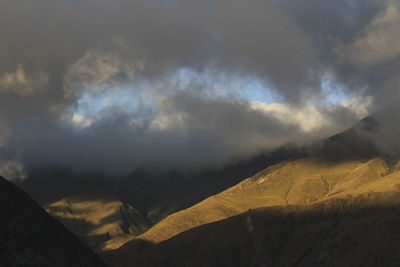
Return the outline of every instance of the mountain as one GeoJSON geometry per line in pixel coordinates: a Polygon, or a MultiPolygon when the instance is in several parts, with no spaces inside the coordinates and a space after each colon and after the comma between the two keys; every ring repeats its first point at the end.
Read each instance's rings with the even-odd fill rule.
{"type": "Polygon", "coordinates": [[[332,199],[308,206],[278,206],[266,208],[253,209],[239,215],[191,229],[160,243],[156,244],[138,239],[132,246],[124,246],[119,249],[117,254],[110,252],[102,256],[115,266],[300,266],[397,266],[400,261],[400,245],[398,241],[400,237],[400,191],[389,193],[369,193],[353,197],[347,197],[343,199],[332,199]]]}
{"type": "Polygon", "coordinates": [[[198,171],[185,172],[181,171],[164,171],[138,170],[125,177],[106,177],[96,174],[77,174],[65,168],[53,167],[38,169],[29,172],[29,178],[18,185],[25,190],[36,200],[54,217],[60,221],[71,231],[77,235],[96,251],[115,249],[144,232],[168,215],[191,206],[238,183],[246,177],[254,174],[271,164],[289,158],[297,158],[304,155],[302,150],[288,146],[266,154],[261,154],[251,159],[239,162],[220,168],[198,171]]]}
{"type": "Polygon", "coordinates": [[[379,156],[389,158],[389,156],[378,149],[374,141],[374,135],[378,132],[381,127],[374,116],[368,116],[357,123],[348,129],[342,132],[320,141],[310,147],[311,154],[315,157],[321,158],[332,161],[333,160],[341,160],[364,159],[379,156]]]}
{"type": "Polygon", "coordinates": [[[114,244],[127,241],[142,233],[149,228],[146,218],[132,206],[121,201],[104,193],[93,195],[80,193],[79,195],[72,195],[44,206],[47,212],[64,224],[68,229],[82,238],[89,246],[95,250],[109,249],[114,248],[114,244]]]}
{"type": "Polygon", "coordinates": [[[45,210],[62,223],[72,232],[77,235],[96,251],[107,249],[111,249],[124,243],[147,230],[150,226],[145,215],[144,215],[131,205],[120,200],[113,192],[114,180],[105,178],[101,176],[81,176],[64,169],[56,168],[50,168],[32,173],[29,178],[18,185],[31,195],[45,210]]]}
{"type": "Polygon", "coordinates": [[[73,234],[68,231],[61,223],[54,219],[47,213],[24,192],[0,176],[0,199],[1,197],[0,210],[1,214],[0,221],[0,266],[47,266],[52,267],[59,266],[65,267],[67,266],[76,267],[80,266],[85,267],[97,267],[106,266],[95,254],[92,250],[73,234]]]}
{"type": "Polygon", "coordinates": [[[384,176],[392,171],[390,167],[382,158],[374,158],[367,161],[358,160],[338,162],[328,162],[313,158],[307,158],[284,162],[271,166],[234,186],[191,207],[168,216],[138,238],[157,243],[165,240],[179,233],[197,226],[227,218],[241,213],[251,209],[270,206],[291,205],[307,205],[318,201],[345,196],[349,194],[360,194],[371,189],[367,185],[373,182],[382,183],[392,176],[384,176]]]}
{"type": "MultiPolygon", "coordinates": [[[[242,254],[242,244],[249,244],[254,249],[253,239],[239,234],[242,230],[237,222],[245,220],[246,224],[254,218],[274,217],[276,208],[288,215],[282,219],[282,223],[300,225],[308,232],[310,225],[331,224],[330,220],[343,210],[347,210],[349,203],[355,215],[348,213],[348,220],[358,220],[358,214],[369,208],[363,202],[376,203],[376,199],[370,196],[379,195],[379,199],[383,199],[398,191],[399,165],[395,158],[389,157],[378,150],[369,137],[378,127],[373,118],[368,117],[350,129],[310,146],[297,148],[290,146],[218,169],[187,172],[138,170],[126,177],[111,179],[101,176],[80,177],[64,169],[57,173],[50,169],[32,175],[40,179],[29,179],[21,186],[32,193],[51,214],[98,252],[111,266],[158,266],[163,265],[182,266],[210,266],[231,265],[242,260],[244,267],[253,262],[254,250],[242,254]],[[307,222],[292,220],[293,216],[303,218],[307,222]],[[213,258],[222,258],[222,262],[214,262],[213,258]],[[197,239],[199,243],[189,245],[197,239]],[[319,210],[324,210],[323,216],[319,210]]],[[[375,220],[379,207],[374,207],[374,212],[362,220],[375,220]]],[[[272,224],[258,224],[257,229],[275,229],[272,224]]],[[[302,245],[301,240],[293,241],[301,246],[321,241],[313,239],[302,245]]],[[[296,235],[297,228],[292,225],[288,233],[296,235]]],[[[285,256],[268,253],[275,260],[285,256]]],[[[299,256],[287,254],[300,262],[299,256]]],[[[389,215],[390,209],[382,216],[389,215]]],[[[260,262],[268,261],[261,257],[260,262]]],[[[263,240],[259,245],[265,247],[263,240]]],[[[349,227],[347,234],[352,234],[349,227]]]]}
{"type": "Polygon", "coordinates": [[[253,175],[270,165],[278,163],[284,160],[300,158],[305,156],[307,152],[305,149],[296,147],[291,145],[288,145],[268,153],[261,153],[249,159],[236,161],[228,165],[214,168],[192,171],[182,171],[176,170],[160,171],[141,169],[135,171],[128,176],[116,181],[113,193],[119,197],[122,201],[131,204],[145,215],[152,226],[157,223],[162,219],[170,214],[189,207],[238,183],[245,178],[253,175]]]}
{"type": "Polygon", "coordinates": [[[337,161],[328,161],[312,158],[306,158],[276,164],[234,186],[187,209],[170,215],[143,234],[114,251],[103,254],[104,259],[114,266],[383,266],[396,266],[399,259],[400,247],[398,243],[400,233],[400,163],[390,164],[380,158],[373,158],[369,160],[337,161]]]}

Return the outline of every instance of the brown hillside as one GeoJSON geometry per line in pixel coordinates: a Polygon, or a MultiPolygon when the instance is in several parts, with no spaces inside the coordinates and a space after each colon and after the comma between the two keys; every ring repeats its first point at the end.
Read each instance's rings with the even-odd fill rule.
{"type": "Polygon", "coordinates": [[[208,223],[224,219],[244,212],[250,209],[272,206],[287,205],[306,205],[332,198],[342,197],[348,195],[356,195],[375,190],[384,191],[394,186],[397,173],[388,176],[390,170],[386,162],[380,158],[376,158],[366,161],[330,162],[309,158],[276,164],[270,167],[236,185],[185,210],[172,214],[150,229],[138,238],[152,242],[158,243],[189,229],[208,223]]]}
{"type": "Polygon", "coordinates": [[[104,258],[115,266],[342,266],[398,266],[400,259],[400,192],[396,187],[393,191],[382,193],[366,193],[357,196],[327,200],[309,206],[285,206],[262,208],[248,211],[240,215],[209,224],[203,225],[184,232],[166,241],[156,244],[139,240],[132,241],[129,246],[125,245],[116,251],[105,253],[104,258]]]}

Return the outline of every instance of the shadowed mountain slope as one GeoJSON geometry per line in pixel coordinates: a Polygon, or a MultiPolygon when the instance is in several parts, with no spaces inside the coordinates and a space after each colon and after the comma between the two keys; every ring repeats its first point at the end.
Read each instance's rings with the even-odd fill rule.
{"type": "MultiPolygon", "coordinates": [[[[82,238],[91,247],[96,250],[102,250],[105,245],[111,239],[127,241],[142,233],[149,228],[146,218],[130,205],[122,202],[105,194],[93,196],[84,195],[67,197],[45,206],[46,211],[63,223],[68,229],[82,238]]],[[[112,244],[107,246],[112,248],[112,244]]]]}
{"type": "Polygon", "coordinates": [[[156,244],[137,239],[129,246],[123,246],[116,252],[111,251],[103,254],[104,258],[115,266],[272,266],[398,266],[400,259],[400,192],[397,187],[392,192],[380,193],[368,193],[344,198],[332,199],[308,206],[282,206],[256,209],[216,222],[200,226],[184,232],[166,241],[156,244]]]}
{"type": "Polygon", "coordinates": [[[374,143],[373,136],[379,129],[379,124],[373,116],[368,116],[360,121],[356,124],[348,129],[342,132],[325,139],[311,147],[311,152],[316,157],[327,160],[347,160],[362,159],[380,156],[388,157],[378,149],[374,143]]]}
{"type": "Polygon", "coordinates": [[[0,199],[2,200],[0,204],[0,266],[47,266],[56,267],[60,266],[83,267],[100,267],[105,265],[95,254],[94,252],[78,238],[67,230],[61,223],[54,219],[37,204],[25,193],[9,182],[0,176],[0,199]]]}
{"type": "Polygon", "coordinates": [[[150,226],[145,215],[141,213],[130,204],[121,202],[118,197],[113,194],[112,189],[115,181],[100,176],[98,180],[94,176],[86,177],[82,177],[75,174],[64,169],[51,169],[37,173],[19,185],[23,188],[37,200],[48,213],[61,222],[72,232],[76,234],[90,246],[94,250],[102,250],[104,246],[113,248],[113,245],[106,245],[108,241],[112,239],[115,241],[124,243],[147,230],[150,226]]]}

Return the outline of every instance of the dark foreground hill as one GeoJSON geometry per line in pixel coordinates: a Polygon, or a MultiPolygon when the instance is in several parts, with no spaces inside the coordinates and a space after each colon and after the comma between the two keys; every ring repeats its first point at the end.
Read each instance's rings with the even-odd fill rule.
{"type": "Polygon", "coordinates": [[[0,176],[0,266],[13,266],[70,267],[99,267],[106,266],[95,254],[92,250],[73,234],[68,231],[61,223],[54,219],[48,214],[25,193],[0,176]]]}

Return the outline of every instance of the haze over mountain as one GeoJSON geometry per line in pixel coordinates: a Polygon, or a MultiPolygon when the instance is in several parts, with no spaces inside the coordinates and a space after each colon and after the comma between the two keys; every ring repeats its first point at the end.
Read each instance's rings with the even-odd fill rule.
{"type": "MultiPolygon", "coordinates": [[[[296,150],[285,150],[273,155],[279,163],[272,165],[268,157],[256,158],[253,164],[248,163],[236,166],[236,171],[211,172],[212,179],[227,173],[225,186],[229,188],[200,202],[192,207],[174,213],[173,208],[163,216],[173,213],[151,227],[148,215],[143,216],[130,205],[117,199],[112,186],[115,180],[106,180],[104,185],[93,188],[93,182],[82,183],[83,179],[70,176],[69,185],[64,178],[64,185],[48,184],[49,189],[55,189],[53,194],[41,199],[48,211],[72,231],[79,234],[90,245],[112,266],[178,266],[185,264],[191,266],[219,266],[223,265],[242,266],[269,264],[280,266],[304,265],[345,266],[352,262],[352,266],[374,266],[384,264],[391,266],[396,260],[398,249],[395,241],[398,236],[395,226],[397,221],[400,177],[399,162],[389,155],[380,155],[373,143],[361,138],[367,136],[361,132],[375,132],[376,123],[372,118],[367,118],[349,130],[300,151],[296,150]],[[234,175],[255,170],[263,164],[271,166],[246,179],[234,175]],[[366,225],[359,231],[355,231],[359,224],[366,225]],[[227,184],[243,180],[230,188],[227,184]],[[373,246],[374,242],[380,245],[379,251],[373,246]],[[379,221],[380,226],[376,227],[375,221],[379,221]],[[378,229],[388,229],[385,233],[378,229]],[[81,187],[72,189],[80,183],[81,187]]],[[[189,195],[199,191],[205,197],[221,187],[217,186],[206,191],[186,188],[189,195]]],[[[196,197],[187,203],[187,197],[169,197],[182,207],[194,201],[196,197]]],[[[172,182],[171,189],[163,185],[167,192],[178,185],[172,182]]],[[[35,179],[25,185],[33,189],[35,179]]],[[[156,203],[152,198],[147,198],[152,204],[156,203]]],[[[131,186],[131,192],[138,190],[131,186]]]]}
{"type": "MultiPolygon", "coordinates": [[[[368,136],[369,132],[374,131],[376,124],[373,118],[366,118],[356,125],[344,132],[309,147],[297,148],[287,147],[265,155],[260,155],[250,160],[234,165],[228,165],[224,169],[196,172],[155,172],[141,171],[135,172],[121,180],[112,180],[96,176],[83,178],[65,170],[39,172],[34,174],[33,178],[27,180],[20,185],[36,198],[46,210],[66,225],[69,229],[83,238],[93,248],[100,251],[117,248],[126,242],[138,236],[167,216],[173,213],[189,207],[240,182],[244,179],[255,174],[271,164],[307,157],[318,158],[322,161],[333,162],[339,160],[353,162],[356,166],[359,160],[367,160],[380,155],[371,141],[362,137],[368,136]],[[97,183],[93,184],[92,179],[96,179],[97,183]]],[[[282,201],[274,202],[265,201],[260,203],[253,199],[253,192],[247,192],[242,196],[247,199],[248,207],[235,207],[232,211],[219,214],[219,205],[203,207],[203,212],[217,214],[213,221],[231,216],[255,207],[261,206],[282,204],[282,201]]],[[[167,223],[160,233],[156,232],[156,237],[161,238],[171,232],[185,230],[185,223],[177,225],[171,225],[167,223]]],[[[320,166],[307,164],[298,168],[316,171],[320,166]]],[[[205,217],[199,221],[198,225],[209,222],[205,217]]],[[[335,170],[327,168],[325,172],[334,174],[335,170]]],[[[323,190],[318,187],[314,190],[322,190],[319,194],[324,194],[323,190]]],[[[157,226],[144,235],[151,234],[157,226]]],[[[271,198],[273,194],[266,193],[267,197],[271,198]]],[[[287,190],[282,183],[281,190],[287,190]]],[[[193,219],[189,218],[186,224],[193,219]]],[[[278,174],[277,179],[282,179],[278,174]]]]}
{"type": "Polygon", "coordinates": [[[381,127],[372,138],[378,148],[387,152],[398,150],[398,90],[399,52],[398,48],[399,2],[394,0],[291,1],[255,0],[247,1],[150,1],[140,0],[128,1],[64,0],[60,1],[40,0],[36,3],[18,0],[0,3],[0,33],[3,41],[0,46],[0,160],[0,173],[14,180],[23,179],[27,172],[40,168],[66,167],[78,173],[101,173],[112,177],[126,175],[139,168],[192,170],[215,168],[250,158],[262,152],[268,152],[288,143],[304,144],[330,136],[347,128],[369,114],[375,113],[381,127]]]}
{"type": "Polygon", "coordinates": [[[179,171],[163,171],[151,172],[144,170],[140,170],[118,180],[95,175],[86,177],[82,177],[75,173],[65,169],[44,170],[28,174],[31,178],[17,184],[23,188],[51,214],[58,219],[70,230],[81,237],[94,249],[99,250],[116,248],[131,239],[139,235],[168,215],[191,206],[206,198],[234,185],[241,181],[246,177],[253,175],[267,166],[288,159],[297,158],[306,154],[303,150],[287,147],[268,154],[263,154],[249,160],[226,166],[221,169],[185,172],[179,171]],[[92,183],[94,178],[97,183],[92,183]]]}
{"type": "MultiPolygon", "coordinates": [[[[395,267],[400,247],[396,245],[399,233],[393,225],[397,225],[398,218],[400,186],[400,166],[399,161],[387,155],[381,158],[373,144],[359,137],[358,133],[375,131],[377,126],[373,118],[367,118],[349,130],[325,140],[313,150],[313,154],[300,159],[288,160],[271,166],[251,177],[187,209],[171,214],[144,233],[116,250],[100,253],[110,264],[118,266],[261,266],[265,264],[273,266],[376,266],[383,265],[395,267]],[[357,232],[358,224],[365,224],[357,232]]],[[[115,246],[123,243],[116,241],[115,246]]]]}

